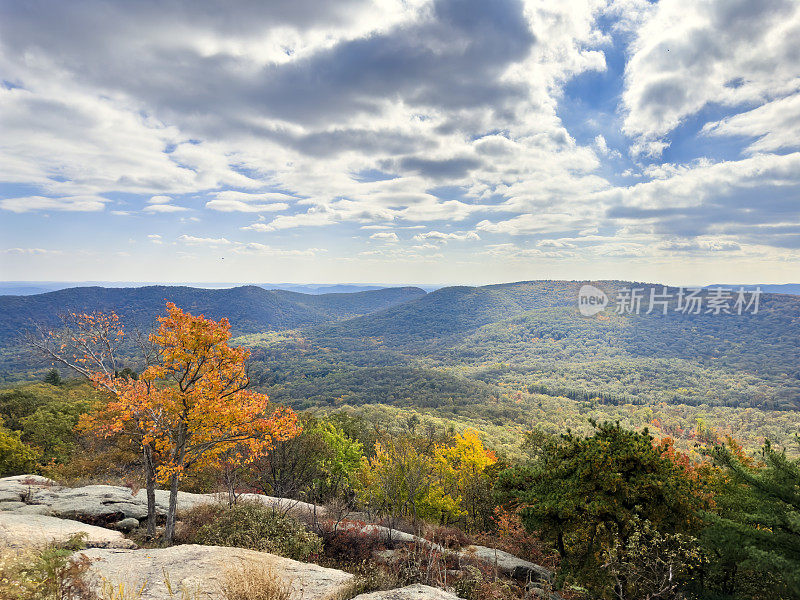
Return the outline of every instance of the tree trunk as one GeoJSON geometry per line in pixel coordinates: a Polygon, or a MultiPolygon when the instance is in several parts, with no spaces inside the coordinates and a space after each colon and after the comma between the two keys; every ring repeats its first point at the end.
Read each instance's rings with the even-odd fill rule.
{"type": "Polygon", "coordinates": [[[152,446],[148,444],[144,448],[144,456],[146,480],[147,510],[147,537],[152,540],[155,537],[156,529],[156,509],[155,490],[156,480],[152,446]]]}
{"type": "Polygon", "coordinates": [[[169,503],[164,534],[164,542],[168,545],[172,544],[174,536],[175,524],[177,508],[179,477],[179,473],[174,473],[170,478],[170,490],[169,503]]]}

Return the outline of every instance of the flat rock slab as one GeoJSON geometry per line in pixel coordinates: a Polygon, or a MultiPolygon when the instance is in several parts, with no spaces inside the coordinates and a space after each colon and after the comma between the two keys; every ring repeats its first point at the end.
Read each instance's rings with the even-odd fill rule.
{"type": "MultiPolygon", "coordinates": [[[[457,553],[462,559],[479,561],[491,567],[496,567],[499,571],[508,576],[521,581],[529,581],[550,582],[553,574],[547,569],[534,563],[522,559],[504,551],[482,546],[470,546],[457,553]]],[[[356,530],[368,535],[372,535],[384,540],[392,540],[392,542],[421,544],[439,552],[448,553],[452,551],[421,537],[375,524],[367,524],[344,521],[339,524],[339,529],[356,530]]],[[[380,555],[385,560],[390,560],[393,551],[388,551],[380,555]]]]}
{"type": "Polygon", "coordinates": [[[491,566],[496,566],[498,570],[509,576],[519,580],[526,580],[550,582],[553,574],[547,569],[537,564],[519,558],[501,550],[480,546],[469,546],[459,554],[464,558],[473,558],[491,566]]]}
{"type": "Polygon", "coordinates": [[[441,589],[421,584],[416,584],[401,588],[358,595],[352,600],[460,600],[456,595],[441,589]]]}
{"type": "MultiPolygon", "coordinates": [[[[140,489],[135,493],[128,487],[105,485],[90,485],[72,488],[60,486],[50,479],[34,475],[22,475],[0,479],[0,511],[27,513],[49,514],[68,519],[84,520],[94,524],[106,525],[126,519],[144,520],[147,515],[147,505],[146,490],[140,489]]],[[[239,499],[261,503],[278,511],[300,517],[305,517],[314,514],[321,518],[325,512],[324,507],[298,501],[256,494],[243,494],[239,499]]],[[[178,492],[178,512],[185,512],[203,504],[214,503],[227,503],[227,495],[178,492]]],[[[166,514],[169,504],[169,492],[165,490],[155,490],[157,516],[162,517],[166,514]]]]}
{"type": "Polygon", "coordinates": [[[136,548],[135,544],[126,538],[119,532],[70,520],[61,519],[49,516],[29,514],[23,515],[3,511],[0,515],[0,546],[4,545],[15,548],[38,547],[53,543],[61,543],[65,542],[74,535],[83,532],[88,536],[85,542],[88,547],[105,548],[136,548]]]}
{"type": "Polygon", "coordinates": [[[248,561],[263,564],[291,587],[291,600],[337,600],[347,594],[354,584],[354,576],[344,572],[252,550],[215,546],[181,545],[167,548],[153,549],[123,550],[92,549],[81,552],[93,561],[91,569],[95,585],[101,588],[103,580],[115,586],[122,584],[127,588],[141,590],[141,600],[173,600],[181,597],[183,589],[187,590],[190,598],[201,600],[224,600],[220,587],[226,571],[248,561]],[[170,595],[165,582],[164,572],[168,576],[174,596],[170,595]]]}

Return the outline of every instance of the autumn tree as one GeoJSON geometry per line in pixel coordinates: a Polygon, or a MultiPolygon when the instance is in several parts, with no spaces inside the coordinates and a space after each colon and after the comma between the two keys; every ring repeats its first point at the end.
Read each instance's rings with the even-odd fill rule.
{"type": "Polygon", "coordinates": [[[455,502],[441,493],[431,490],[434,468],[432,458],[418,450],[411,439],[406,437],[387,437],[376,443],[374,455],[369,458],[365,457],[355,479],[357,499],[365,506],[387,518],[390,530],[398,519],[407,515],[417,522],[421,514],[429,512],[431,505],[436,504],[438,510],[452,510],[455,506],[455,502]]]}
{"type": "Polygon", "coordinates": [[[402,517],[409,517],[416,523],[422,520],[436,521],[444,524],[466,517],[471,523],[478,512],[479,496],[489,497],[489,487],[485,483],[485,469],[496,461],[494,455],[486,450],[476,432],[468,431],[462,434],[456,434],[447,442],[434,443],[429,439],[400,436],[387,436],[375,445],[375,453],[370,459],[364,458],[356,479],[356,493],[360,502],[392,520],[402,517]]]}
{"type": "Polygon", "coordinates": [[[117,315],[74,315],[66,340],[59,345],[53,343],[54,337],[39,346],[52,358],[70,366],[112,394],[112,400],[100,411],[87,419],[88,426],[105,435],[120,434],[137,437],[145,455],[150,521],[156,508],[150,505],[150,497],[154,495],[155,480],[169,484],[170,494],[164,537],[167,544],[173,539],[179,485],[186,471],[193,466],[218,461],[220,456],[227,453],[226,459],[246,461],[269,450],[274,441],[294,436],[298,431],[297,416],[289,409],[272,407],[266,395],[247,390],[250,383],[246,368],[249,350],[230,346],[230,325],[227,319],[216,321],[182,311],[172,303],[167,303],[167,316],[159,317],[159,329],[149,337],[148,365],[138,377],[120,376],[113,345],[124,335],[117,315]],[[234,448],[247,449],[230,455],[234,448]],[[72,349],[72,358],[66,353],[72,349]]]}
{"type": "Polygon", "coordinates": [[[294,498],[317,503],[330,501],[347,495],[352,473],[360,467],[363,450],[361,444],[347,436],[342,429],[326,419],[321,419],[309,414],[301,416],[302,433],[294,438],[276,442],[272,451],[255,459],[250,470],[245,474],[245,481],[252,487],[274,496],[294,498]]]}
{"type": "Polygon", "coordinates": [[[459,508],[459,513],[465,517],[467,527],[472,528],[485,524],[490,518],[494,505],[491,501],[491,483],[486,469],[497,462],[494,453],[486,449],[477,432],[473,430],[468,430],[455,435],[450,443],[442,443],[437,445],[434,451],[434,456],[436,471],[436,480],[443,491],[455,500],[459,508]]]}

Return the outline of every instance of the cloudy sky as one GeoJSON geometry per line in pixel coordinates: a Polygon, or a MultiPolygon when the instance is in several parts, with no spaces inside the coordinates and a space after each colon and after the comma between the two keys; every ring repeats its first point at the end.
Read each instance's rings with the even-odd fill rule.
{"type": "Polygon", "coordinates": [[[0,280],[97,280],[481,283],[537,278],[623,278],[680,284],[799,281],[800,273],[800,3],[795,0],[525,0],[275,0],[135,2],[0,0],[0,280]]]}

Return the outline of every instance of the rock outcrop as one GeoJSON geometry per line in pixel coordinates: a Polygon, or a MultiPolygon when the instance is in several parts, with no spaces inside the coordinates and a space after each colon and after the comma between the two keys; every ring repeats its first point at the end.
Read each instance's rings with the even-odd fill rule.
{"type": "MultiPolygon", "coordinates": [[[[34,475],[21,475],[0,479],[0,511],[24,514],[42,514],[88,522],[92,524],[109,525],[131,519],[145,521],[147,514],[147,504],[146,491],[142,488],[135,493],[128,487],[104,485],[91,485],[73,488],[60,486],[50,479],[34,475]]],[[[324,507],[293,500],[256,494],[243,494],[239,499],[257,502],[304,519],[313,513],[322,518],[325,513],[324,507]]],[[[227,497],[216,494],[200,494],[178,492],[178,511],[186,511],[204,503],[227,502],[227,497]]],[[[166,514],[169,503],[169,491],[156,489],[156,512],[161,518],[166,514]]]]}
{"type": "Polygon", "coordinates": [[[462,559],[473,558],[496,568],[502,573],[508,576],[521,581],[529,581],[550,582],[553,574],[547,569],[536,564],[519,558],[507,552],[482,546],[470,546],[458,553],[462,559]]]}
{"type": "MultiPolygon", "coordinates": [[[[552,580],[552,573],[547,569],[529,561],[524,560],[504,551],[483,546],[473,545],[465,548],[457,552],[460,559],[466,561],[478,561],[495,568],[503,574],[523,582],[540,582],[547,583],[552,580]]],[[[390,529],[380,525],[344,521],[337,526],[346,530],[356,530],[369,535],[373,535],[394,543],[411,544],[420,544],[442,553],[454,552],[424,538],[394,529],[390,529]]],[[[384,558],[391,557],[395,551],[386,551],[384,558]]]]}
{"type": "Polygon", "coordinates": [[[429,586],[420,584],[415,584],[406,587],[383,591],[379,591],[356,596],[353,600],[459,600],[458,596],[450,592],[429,586]]]}
{"type": "MultiPolygon", "coordinates": [[[[30,532],[34,539],[50,541],[65,539],[77,531],[85,531],[90,534],[89,546],[129,548],[133,544],[124,539],[119,532],[90,525],[102,525],[129,532],[147,517],[146,491],[141,489],[135,493],[128,487],[101,485],[91,485],[74,488],[63,487],[46,478],[32,475],[0,478],[0,528],[4,522],[10,527],[20,528],[26,522],[41,533],[30,532]],[[52,517],[61,517],[70,521],[61,521],[52,517]],[[81,521],[91,524],[84,525],[75,521],[81,521]]],[[[549,584],[553,575],[545,568],[502,551],[480,546],[471,546],[456,552],[462,562],[478,561],[495,568],[502,574],[530,584],[549,584]]],[[[400,544],[421,544],[439,552],[448,553],[454,552],[423,538],[376,524],[345,520],[336,525],[342,529],[356,530],[400,544]]],[[[244,494],[239,497],[243,501],[259,502],[282,512],[306,519],[312,515],[322,519],[326,515],[323,507],[299,501],[256,494],[244,494]]],[[[184,511],[205,503],[227,502],[227,497],[214,494],[198,494],[178,492],[178,512],[184,511]]],[[[155,496],[158,516],[166,515],[170,493],[157,489],[155,496]]],[[[22,529],[16,529],[19,536],[28,535],[22,529]]]]}
{"type": "Polygon", "coordinates": [[[227,569],[234,569],[246,562],[263,565],[291,588],[291,600],[337,600],[350,594],[354,583],[354,576],[338,570],[300,562],[266,553],[237,548],[193,545],[183,545],[157,549],[121,550],[94,549],[81,552],[92,561],[91,574],[95,587],[101,588],[104,580],[109,584],[143,591],[140,600],[170,600],[181,597],[185,588],[189,597],[201,600],[223,600],[221,588],[227,569]],[[170,595],[165,575],[174,594],[170,595]]]}
{"type": "Polygon", "coordinates": [[[125,538],[120,532],[98,527],[75,521],[40,515],[16,514],[9,512],[0,512],[0,546],[5,546],[18,548],[44,546],[48,544],[65,542],[75,535],[81,533],[86,533],[85,545],[91,548],[119,548],[128,549],[137,547],[132,541],[125,538]]]}

